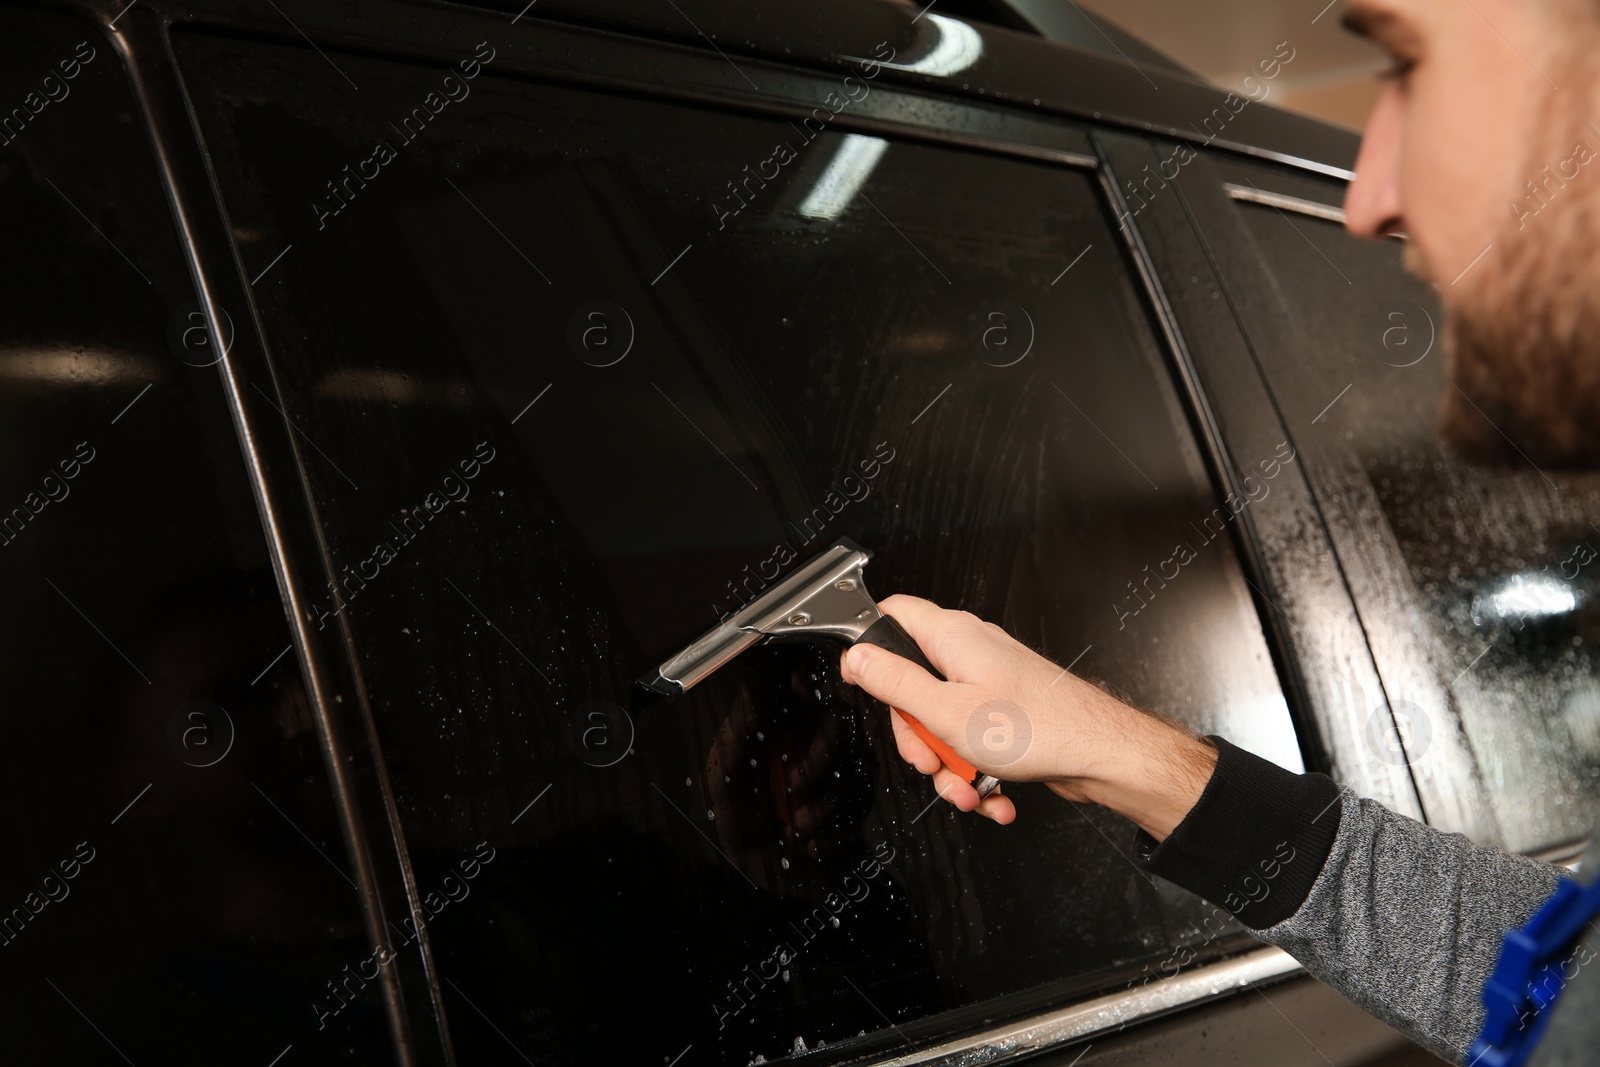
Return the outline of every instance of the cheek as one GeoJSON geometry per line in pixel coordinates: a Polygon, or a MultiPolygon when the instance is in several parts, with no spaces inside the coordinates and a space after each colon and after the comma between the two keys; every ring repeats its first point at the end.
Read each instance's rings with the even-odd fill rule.
{"type": "Polygon", "coordinates": [[[1448,86],[1421,86],[1406,102],[1401,114],[1396,179],[1404,209],[1403,219],[1414,253],[1426,263],[1427,276],[1438,285],[1449,286],[1493,240],[1507,212],[1507,178],[1498,172],[1512,170],[1508,154],[1461,151],[1465,138],[1491,137],[1490,143],[1513,144],[1508,132],[1470,134],[1461,100],[1449,97],[1448,86]]]}
{"type": "Polygon", "coordinates": [[[1459,60],[1439,68],[1417,83],[1405,112],[1405,145],[1401,158],[1401,194],[1407,205],[1406,217],[1438,284],[1447,287],[1465,270],[1481,268],[1474,260],[1517,223],[1510,204],[1527,195],[1525,183],[1535,177],[1542,165],[1560,160],[1540,158],[1551,132],[1551,119],[1545,108],[1550,86],[1502,41],[1495,40],[1493,53],[1484,52],[1481,64],[1459,60]],[[1497,151],[1465,150],[1468,145],[1497,145],[1497,151]]]}

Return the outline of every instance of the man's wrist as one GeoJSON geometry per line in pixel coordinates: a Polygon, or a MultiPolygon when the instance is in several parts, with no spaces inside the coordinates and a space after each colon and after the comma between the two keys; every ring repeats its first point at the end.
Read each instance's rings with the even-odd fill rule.
{"type": "Polygon", "coordinates": [[[1109,808],[1128,818],[1158,842],[1169,836],[1202,796],[1216,766],[1218,754],[1213,744],[1176,724],[1129,708],[1125,730],[1119,730],[1113,748],[1079,790],[1085,799],[1109,808]]]}

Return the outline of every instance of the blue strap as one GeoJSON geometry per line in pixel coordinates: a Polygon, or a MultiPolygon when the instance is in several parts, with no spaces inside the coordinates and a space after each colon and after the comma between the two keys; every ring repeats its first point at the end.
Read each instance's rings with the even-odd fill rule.
{"type": "Polygon", "coordinates": [[[1494,971],[1482,991],[1486,1014],[1483,1030],[1470,1048],[1467,1062],[1475,1067],[1522,1067],[1537,1044],[1550,1017],[1549,1007],[1555,1002],[1570,975],[1564,971],[1580,933],[1600,911],[1600,882],[1585,884],[1564,877],[1549,900],[1520,928],[1506,934],[1494,971]]]}

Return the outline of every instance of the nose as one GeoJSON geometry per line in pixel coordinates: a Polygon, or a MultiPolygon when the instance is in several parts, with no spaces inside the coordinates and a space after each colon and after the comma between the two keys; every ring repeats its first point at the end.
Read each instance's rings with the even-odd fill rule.
{"type": "Polygon", "coordinates": [[[1404,100],[1399,85],[1391,82],[1381,94],[1368,120],[1356,165],[1356,177],[1347,190],[1345,201],[1346,227],[1352,233],[1360,237],[1376,238],[1404,230],[1399,189],[1399,162],[1404,100]]]}

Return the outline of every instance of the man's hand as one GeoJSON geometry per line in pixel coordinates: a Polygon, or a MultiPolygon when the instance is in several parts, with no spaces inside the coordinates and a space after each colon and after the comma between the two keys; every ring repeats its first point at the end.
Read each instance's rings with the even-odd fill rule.
{"type": "MultiPolygon", "coordinates": [[[[939,681],[919,666],[876,646],[856,645],[845,652],[842,663],[843,679],[916,718],[980,770],[1010,782],[1043,782],[1063,798],[1102,804],[1126,816],[1158,840],[1165,839],[1198,800],[1216,763],[1215,749],[1182,726],[1128,706],[1035,653],[995,625],[915,597],[897,595],[880,602],[880,610],[898,620],[948,681],[939,681]]],[[[934,779],[939,794],[962,810],[976,810],[1003,825],[1017,815],[1012,800],[997,793],[980,801],[974,788],[948,770],[898,713],[891,717],[901,757],[934,779]]]]}

